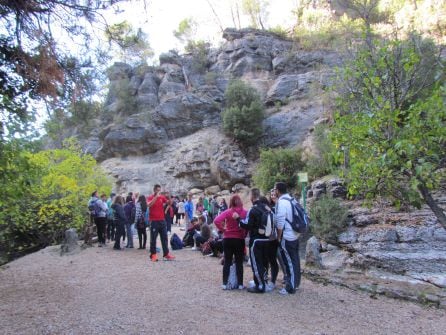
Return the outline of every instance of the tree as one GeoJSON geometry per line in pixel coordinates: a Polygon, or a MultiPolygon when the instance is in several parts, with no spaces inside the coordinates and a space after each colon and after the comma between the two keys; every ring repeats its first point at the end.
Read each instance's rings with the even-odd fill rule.
{"type": "Polygon", "coordinates": [[[223,128],[226,133],[245,146],[255,144],[262,135],[263,133],[263,128],[262,124],[264,116],[264,108],[259,96],[255,89],[240,80],[237,80],[230,83],[227,88],[225,94],[226,107],[222,114],[223,122],[223,128]]]}
{"type": "Polygon", "coordinates": [[[178,29],[173,31],[174,36],[180,41],[184,44],[189,43],[187,42],[192,41],[196,33],[197,29],[197,22],[191,17],[189,17],[184,19],[179,22],[178,29]]]}
{"type": "Polygon", "coordinates": [[[124,21],[107,27],[106,36],[110,44],[112,43],[116,44],[121,52],[121,56],[124,62],[137,65],[147,63],[147,58],[153,56],[153,51],[150,47],[146,34],[140,29],[135,31],[131,24],[127,21],[124,21]]]}
{"type": "Polygon", "coordinates": [[[0,170],[0,180],[2,184],[2,196],[0,200],[0,254],[6,254],[9,260],[18,256],[61,241],[65,230],[69,228],[81,229],[88,218],[86,207],[89,196],[95,189],[108,194],[111,189],[111,182],[97,164],[92,156],[82,154],[79,147],[72,141],[66,141],[63,149],[47,150],[35,153],[18,141],[14,140],[0,145],[3,153],[2,157],[8,161],[0,163],[5,168],[0,170]]]}
{"type": "Polygon", "coordinates": [[[340,95],[339,112],[335,119],[332,136],[336,148],[347,147],[350,167],[346,172],[350,195],[360,194],[370,199],[378,195],[389,196],[395,199],[397,205],[410,204],[419,207],[423,201],[429,206],[437,217],[441,225],[446,228],[446,216],[432,197],[432,191],[439,187],[440,183],[446,176],[446,109],[445,104],[446,94],[441,66],[437,61],[436,50],[432,43],[424,41],[413,35],[409,40],[403,41],[398,40],[390,41],[374,42],[371,49],[369,43],[357,53],[355,59],[346,65],[342,72],[338,88],[340,95]]]}
{"type": "Polygon", "coordinates": [[[268,1],[262,0],[242,0],[242,9],[243,13],[249,16],[251,23],[252,27],[256,29],[260,27],[262,30],[266,30],[264,24],[267,18],[267,8],[269,5],[268,1]]]}
{"type": "Polygon", "coordinates": [[[256,171],[253,177],[254,184],[261,189],[265,193],[275,186],[273,185],[279,181],[284,181],[291,190],[297,186],[297,174],[303,170],[304,170],[305,164],[302,158],[302,150],[294,148],[286,148],[284,149],[280,148],[278,149],[269,149],[261,150],[259,163],[256,169],[256,171]]]}
{"type": "Polygon", "coordinates": [[[78,80],[89,71],[94,71],[96,66],[104,63],[102,59],[95,63],[94,58],[105,55],[103,53],[96,55],[92,53],[95,49],[92,40],[93,36],[88,33],[90,24],[103,29],[107,24],[101,12],[125,0],[96,1],[68,0],[48,0],[44,1],[31,0],[27,1],[0,1],[0,23],[2,28],[0,35],[0,137],[11,136],[18,132],[23,133],[27,124],[32,121],[35,108],[28,108],[33,100],[45,100],[46,104],[50,109],[54,106],[58,109],[61,100],[70,103],[72,99],[79,98],[79,93],[83,90],[80,86],[93,80],[78,80]],[[79,54],[73,55],[69,40],[79,49],[79,54]]]}

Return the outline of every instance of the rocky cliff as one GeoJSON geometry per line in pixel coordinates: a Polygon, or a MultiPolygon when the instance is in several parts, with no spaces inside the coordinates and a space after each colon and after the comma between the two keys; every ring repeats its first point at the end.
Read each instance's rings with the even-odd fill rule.
{"type": "Polygon", "coordinates": [[[257,89],[267,109],[267,115],[263,123],[265,134],[258,144],[266,147],[291,146],[302,143],[316,120],[322,117],[324,111],[321,101],[313,91],[329,84],[331,71],[339,62],[339,57],[331,52],[300,50],[296,43],[279,37],[273,34],[249,29],[239,31],[227,29],[223,36],[226,41],[218,50],[205,49],[205,57],[194,54],[179,55],[173,51],[160,55],[160,65],[156,67],[134,68],[122,63],[116,63],[109,70],[109,91],[101,118],[97,122],[95,129],[83,143],[85,150],[93,154],[116,179],[119,191],[136,190],[146,192],[155,183],[160,183],[173,192],[183,192],[191,188],[203,188],[214,185],[226,188],[240,182],[248,184],[251,174],[251,167],[241,149],[221,132],[221,116],[224,105],[224,92],[230,80],[236,78],[241,79],[257,89]]]}
{"type": "MultiPolygon", "coordinates": [[[[306,275],[312,278],[370,292],[372,296],[379,294],[435,305],[446,309],[446,231],[440,224],[430,209],[426,206],[418,210],[399,211],[386,202],[375,203],[371,208],[364,207],[360,201],[344,201],[343,205],[349,208],[349,223],[347,229],[337,236],[338,245],[331,245],[312,237],[307,244],[307,260],[306,275]]],[[[336,197],[343,199],[346,193],[341,181],[336,178],[328,178],[313,182],[308,194],[310,203],[326,192],[336,197]]],[[[443,190],[435,194],[436,202],[446,210],[446,192],[443,190]]]]}

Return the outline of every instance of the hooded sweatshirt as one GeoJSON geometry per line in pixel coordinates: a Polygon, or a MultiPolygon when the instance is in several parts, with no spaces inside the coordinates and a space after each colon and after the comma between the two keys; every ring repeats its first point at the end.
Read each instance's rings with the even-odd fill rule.
{"type": "Polygon", "coordinates": [[[239,227],[238,221],[233,219],[233,213],[236,211],[242,220],[246,218],[247,211],[245,209],[237,207],[238,208],[230,208],[226,210],[220,214],[214,219],[214,223],[219,230],[224,232],[223,238],[232,238],[243,239],[246,237],[247,231],[239,227]],[[224,224],[225,220],[226,222],[225,226],[224,224]]]}

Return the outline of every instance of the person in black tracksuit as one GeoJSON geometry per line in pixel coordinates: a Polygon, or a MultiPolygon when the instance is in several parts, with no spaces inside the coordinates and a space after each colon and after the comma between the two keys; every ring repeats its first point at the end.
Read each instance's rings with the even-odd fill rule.
{"type": "Polygon", "coordinates": [[[271,210],[264,204],[260,200],[260,190],[254,187],[251,191],[251,200],[253,205],[248,214],[246,219],[240,221],[240,227],[249,230],[250,239],[249,244],[249,249],[251,261],[251,265],[254,277],[255,286],[248,288],[248,292],[253,293],[261,293],[265,292],[266,284],[266,276],[267,268],[264,266],[268,264],[269,259],[269,255],[271,252],[271,242],[268,237],[265,236],[265,232],[262,228],[262,217],[264,213],[271,210]]]}

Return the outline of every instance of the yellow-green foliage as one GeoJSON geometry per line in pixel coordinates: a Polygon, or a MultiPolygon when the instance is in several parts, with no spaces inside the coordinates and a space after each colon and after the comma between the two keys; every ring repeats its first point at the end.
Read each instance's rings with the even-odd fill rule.
{"type": "Polygon", "coordinates": [[[109,194],[111,190],[111,182],[95,161],[91,155],[82,154],[78,147],[71,141],[63,149],[47,150],[36,153],[21,151],[8,167],[10,174],[2,174],[4,194],[0,201],[0,253],[6,253],[9,258],[52,244],[60,242],[65,230],[71,227],[81,229],[87,220],[87,203],[91,193],[95,190],[109,194]],[[14,173],[24,178],[24,182],[16,183],[14,173]]]}

